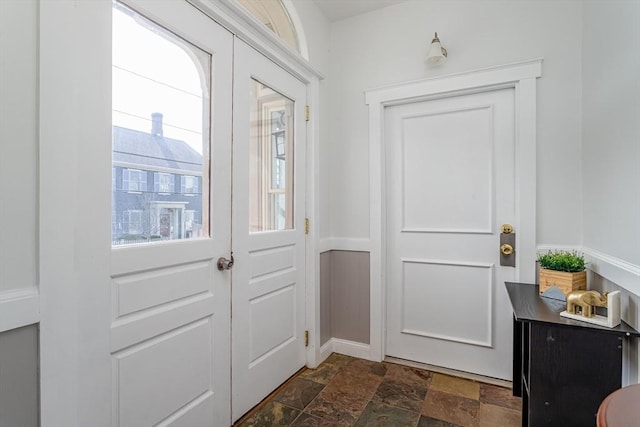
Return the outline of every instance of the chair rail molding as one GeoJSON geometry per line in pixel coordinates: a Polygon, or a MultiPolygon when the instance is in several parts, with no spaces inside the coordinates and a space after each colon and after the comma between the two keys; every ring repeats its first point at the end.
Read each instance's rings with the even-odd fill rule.
{"type": "Polygon", "coordinates": [[[37,287],[27,287],[25,288],[14,289],[0,292],[0,333],[9,330],[33,324],[38,323],[40,319],[39,302],[39,295],[37,287]]]}
{"type": "Polygon", "coordinates": [[[631,263],[587,247],[583,247],[582,251],[588,264],[588,269],[608,280],[636,295],[640,295],[640,267],[631,263]]]}
{"type": "Polygon", "coordinates": [[[381,361],[385,358],[386,268],[386,240],[384,227],[386,222],[385,167],[383,140],[384,111],[385,107],[419,101],[465,94],[487,92],[503,88],[515,88],[515,95],[516,190],[516,224],[521,242],[528,242],[519,248],[516,258],[516,280],[532,280],[536,276],[534,263],[523,262],[528,259],[535,259],[536,225],[536,81],[542,74],[542,57],[526,61],[477,70],[413,81],[397,85],[372,89],[365,92],[365,103],[369,106],[370,216],[371,290],[370,301],[371,331],[369,360],[381,361]]]}
{"type": "Polygon", "coordinates": [[[333,237],[331,238],[324,238],[320,239],[319,248],[319,252],[321,253],[334,250],[364,252],[370,252],[371,243],[369,239],[359,238],[339,238],[333,237]]]}

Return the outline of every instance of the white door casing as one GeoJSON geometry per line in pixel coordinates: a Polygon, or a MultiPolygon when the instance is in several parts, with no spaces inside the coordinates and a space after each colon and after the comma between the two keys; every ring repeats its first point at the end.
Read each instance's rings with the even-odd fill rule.
{"type": "Polygon", "coordinates": [[[212,80],[202,83],[211,100],[211,115],[204,120],[208,129],[210,122],[211,181],[209,203],[211,237],[112,248],[111,235],[111,57],[112,1],[76,2],[41,2],[40,186],[41,227],[40,248],[42,285],[41,348],[41,419],[44,426],[218,425],[230,425],[230,274],[216,270],[216,257],[229,254],[231,231],[230,199],[232,35],[186,2],[163,2],[132,0],[125,3],[145,17],[212,55],[212,80]]]}
{"type": "Polygon", "coordinates": [[[234,140],[233,163],[233,243],[234,257],[238,260],[233,272],[232,309],[232,419],[236,420],[302,367],[306,361],[304,334],[306,319],[305,294],[305,174],[306,128],[305,121],[306,85],[240,40],[236,40],[234,60],[234,140]],[[286,210],[293,209],[290,229],[250,232],[250,204],[249,195],[253,194],[250,182],[250,162],[256,162],[249,146],[259,125],[251,117],[252,106],[251,87],[254,80],[293,101],[293,172],[288,164],[286,174],[294,173],[286,183],[293,186],[293,197],[286,210]]]}
{"type": "Polygon", "coordinates": [[[385,146],[387,179],[387,278],[386,355],[508,380],[511,376],[510,309],[503,282],[513,280],[513,267],[500,267],[500,224],[514,222],[515,211],[514,140],[514,89],[508,88],[391,106],[385,110],[385,146]]]}
{"type": "Polygon", "coordinates": [[[366,102],[369,108],[370,172],[370,226],[371,248],[371,318],[370,359],[382,361],[386,353],[386,332],[387,252],[386,218],[387,206],[385,139],[384,120],[386,107],[431,99],[481,92],[486,92],[512,87],[515,91],[515,211],[514,226],[517,232],[516,266],[513,278],[518,281],[533,281],[535,274],[534,263],[535,259],[536,199],[536,79],[541,76],[542,58],[530,61],[429,79],[366,91],[366,102]]]}

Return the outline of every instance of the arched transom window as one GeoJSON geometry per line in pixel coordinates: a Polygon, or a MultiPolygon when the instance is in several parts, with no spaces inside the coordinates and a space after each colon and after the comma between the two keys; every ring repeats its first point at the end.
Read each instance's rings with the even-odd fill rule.
{"type": "Polygon", "coordinates": [[[277,35],[297,52],[301,52],[295,27],[285,6],[281,0],[237,0],[238,2],[268,28],[277,35]]]}

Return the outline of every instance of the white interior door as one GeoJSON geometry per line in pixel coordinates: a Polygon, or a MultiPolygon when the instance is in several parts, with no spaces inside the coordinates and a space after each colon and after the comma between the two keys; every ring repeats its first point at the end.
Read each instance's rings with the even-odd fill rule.
{"type": "Polygon", "coordinates": [[[241,41],[236,40],[234,54],[233,242],[233,249],[236,262],[233,272],[232,299],[232,411],[234,421],[270,393],[305,364],[304,328],[305,324],[305,224],[304,173],[306,136],[305,121],[306,89],[304,84],[241,41]]]}
{"type": "Polygon", "coordinates": [[[230,425],[230,273],[216,270],[216,258],[229,255],[231,238],[231,127],[232,35],[186,2],[131,0],[124,4],[108,1],[43,3],[41,110],[41,184],[42,228],[54,232],[41,234],[43,287],[42,310],[42,425],[147,426],[155,425],[217,426],[230,425]]]}
{"type": "Polygon", "coordinates": [[[490,91],[386,107],[384,142],[386,151],[387,177],[387,310],[386,355],[504,379],[511,378],[511,315],[503,282],[514,279],[515,268],[499,266],[499,236],[502,223],[512,224],[517,232],[515,205],[514,88],[490,91]]]}

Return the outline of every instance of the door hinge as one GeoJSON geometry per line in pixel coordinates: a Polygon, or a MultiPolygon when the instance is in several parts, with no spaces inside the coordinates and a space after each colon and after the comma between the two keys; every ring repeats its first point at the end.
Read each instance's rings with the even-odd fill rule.
{"type": "Polygon", "coordinates": [[[310,107],[307,105],[305,111],[306,119],[307,123],[310,119],[310,107]]]}
{"type": "Polygon", "coordinates": [[[305,347],[308,347],[309,345],[309,331],[307,330],[305,330],[305,347]]]}
{"type": "Polygon", "coordinates": [[[310,227],[310,223],[309,218],[305,218],[305,224],[304,228],[305,230],[305,234],[308,235],[309,233],[310,227]]]}

